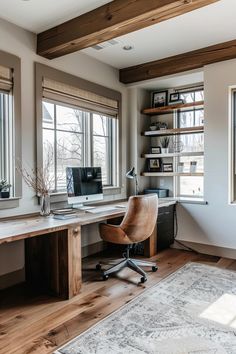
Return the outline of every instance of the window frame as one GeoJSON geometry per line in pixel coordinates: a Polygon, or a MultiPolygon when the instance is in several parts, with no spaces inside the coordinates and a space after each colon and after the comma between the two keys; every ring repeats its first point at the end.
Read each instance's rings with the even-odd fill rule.
{"type": "MultiPolygon", "coordinates": [[[[0,50],[0,65],[4,66],[13,70],[13,88],[11,92],[11,98],[12,102],[9,106],[10,114],[12,114],[12,149],[13,153],[12,172],[12,176],[11,176],[13,184],[12,189],[13,195],[9,199],[9,201],[19,199],[22,197],[22,177],[20,173],[16,167],[16,160],[18,165],[21,165],[22,154],[21,121],[21,59],[18,57],[9,53],[0,50]]],[[[5,207],[1,208],[1,209],[19,206],[14,203],[12,204],[4,203],[5,207]]]]}
{"type": "Polygon", "coordinates": [[[228,126],[229,126],[228,132],[229,140],[228,152],[229,160],[228,175],[229,177],[228,202],[229,205],[236,205],[236,86],[230,86],[229,89],[229,122],[228,126]]]}
{"type": "Polygon", "coordinates": [[[52,131],[54,136],[54,167],[55,185],[55,189],[53,193],[63,193],[65,192],[57,188],[58,181],[57,178],[57,132],[70,132],[69,130],[57,129],[57,106],[62,106],[70,108],[79,110],[83,113],[88,114],[88,117],[82,117],[82,131],[77,133],[78,134],[83,136],[82,140],[83,152],[83,157],[82,166],[94,166],[93,141],[93,137],[95,136],[107,138],[109,142],[109,150],[108,154],[109,158],[109,168],[110,172],[109,179],[109,183],[104,185],[103,188],[111,188],[116,186],[115,175],[113,165],[114,147],[116,140],[116,127],[113,127],[113,123],[112,118],[115,122],[117,120],[116,118],[106,115],[103,113],[88,111],[82,109],[78,106],[68,104],[51,99],[43,98],[42,104],[46,102],[53,104],[54,114],[54,121],[53,128],[43,127],[42,125],[42,130],[52,131]],[[104,116],[109,119],[107,126],[108,134],[104,135],[94,134],[93,129],[93,114],[104,116]]]}
{"type": "MultiPolygon", "coordinates": [[[[183,176],[175,176],[174,179],[174,195],[178,198],[190,199],[197,200],[195,201],[204,199],[205,189],[203,188],[203,194],[201,195],[194,195],[182,194],[180,193],[181,185],[181,177],[183,176]]],[[[185,89],[183,88],[175,91],[178,92],[181,96],[181,94],[190,93],[194,92],[194,98],[196,93],[197,92],[204,91],[204,86],[202,85],[201,87],[191,88],[187,88],[185,89]]],[[[180,110],[174,113],[174,127],[179,129],[180,125],[180,118],[181,110],[180,110]]],[[[185,110],[184,112],[194,112],[194,116],[195,118],[196,111],[200,111],[203,110],[204,112],[204,108],[205,107],[201,108],[195,107],[197,108],[189,109],[185,110]]],[[[179,157],[174,157],[173,159],[173,163],[176,169],[177,165],[181,158],[181,156],[179,157]]],[[[203,181],[203,185],[204,187],[204,175],[202,177],[203,181]]],[[[204,158],[204,148],[203,150],[203,160],[204,158]]],[[[200,102],[195,100],[194,100],[193,102],[200,102]]],[[[205,139],[204,133],[203,131],[203,135],[205,139]]],[[[191,176],[188,177],[191,178],[191,176]]]]}
{"type": "MultiPolygon", "coordinates": [[[[42,168],[43,164],[43,143],[42,114],[42,110],[43,92],[42,83],[44,77],[51,80],[58,81],[66,85],[77,87],[90,92],[100,95],[118,102],[118,117],[113,119],[118,119],[117,138],[118,146],[117,153],[116,172],[112,171],[114,175],[116,183],[115,185],[104,187],[105,194],[121,194],[122,170],[117,167],[122,165],[122,146],[121,142],[122,122],[122,97],[120,92],[111,89],[91,82],[61,71],[36,62],[35,65],[36,87],[35,91],[36,97],[36,120],[37,142],[37,168],[42,168]]],[[[59,196],[55,200],[55,202],[65,201],[66,192],[60,192],[56,193],[52,193],[52,195],[59,196]]]]}

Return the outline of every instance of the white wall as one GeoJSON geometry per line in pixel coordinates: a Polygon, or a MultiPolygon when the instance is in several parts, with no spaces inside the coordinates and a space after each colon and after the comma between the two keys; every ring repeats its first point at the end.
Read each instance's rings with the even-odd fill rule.
{"type": "Polygon", "coordinates": [[[228,166],[229,162],[228,153],[228,141],[229,133],[228,129],[229,109],[229,87],[236,84],[236,60],[231,60],[206,66],[204,70],[205,110],[205,198],[209,205],[197,205],[183,204],[178,208],[179,222],[179,228],[178,239],[227,248],[235,250],[236,257],[236,206],[228,204],[229,183],[228,182],[228,166]]]}
{"type": "MultiPolygon", "coordinates": [[[[0,19],[0,49],[13,54],[21,58],[21,66],[22,82],[21,84],[22,94],[22,158],[24,163],[34,167],[35,163],[36,144],[35,137],[35,126],[34,71],[34,62],[37,61],[85,79],[122,92],[122,115],[123,119],[122,126],[122,170],[126,170],[126,135],[127,129],[126,124],[127,94],[127,90],[125,86],[119,82],[118,70],[100,62],[82,53],[71,54],[61,58],[50,61],[36,55],[36,36],[31,33],[0,19]]],[[[8,255],[13,254],[12,246],[7,245],[0,248],[0,275],[23,267],[24,263],[24,257],[22,252],[23,244],[18,242],[14,249],[14,262],[11,258],[7,263],[8,255]]],[[[14,209],[0,210],[0,218],[20,214],[36,212],[40,210],[33,192],[27,186],[23,185],[23,197],[20,201],[20,206],[14,209]]],[[[94,239],[86,240],[88,233],[85,228],[82,242],[85,246],[90,242],[95,242],[99,240],[96,227],[94,227],[94,239]]],[[[110,196],[110,199],[126,197],[126,181],[124,176],[121,182],[122,187],[122,191],[120,195],[110,196]]]]}

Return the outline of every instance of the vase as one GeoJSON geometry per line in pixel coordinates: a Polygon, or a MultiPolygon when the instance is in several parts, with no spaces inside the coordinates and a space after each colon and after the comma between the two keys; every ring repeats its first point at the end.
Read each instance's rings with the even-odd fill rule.
{"type": "Polygon", "coordinates": [[[46,216],[50,215],[50,195],[48,194],[46,194],[41,196],[40,211],[40,215],[42,216],[46,216]]]}
{"type": "Polygon", "coordinates": [[[10,191],[7,191],[1,190],[0,194],[1,198],[10,198],[10,191]]]}
{"type": "Polygon", "coordinates": [[[163,148],[162,146],[161,151],[161,153],[164,154],[168,154],[169,152],[169,148],[167,147],[168,148],[163,148]]]}

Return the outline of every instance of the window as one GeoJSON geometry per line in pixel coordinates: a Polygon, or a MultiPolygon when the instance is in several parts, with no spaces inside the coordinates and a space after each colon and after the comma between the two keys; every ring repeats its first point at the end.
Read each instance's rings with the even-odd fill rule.
{"type": "MultiPolygon", "coordinates": [[[[16,110],[16,103],[14,106],[13,99],[13,69],[9,67],[0,65],[0,180],[4,179],[12,186],[11,190],[11,196],[16,196],[15,173],[15,162],[14,164],[15,147],[17,146],[17,142],[15,140],[15,127],[14,114],[16,110]]],[[[10,63],[15,57],[7,54],[0,51],[0,60],[4,59],[10,63]]],[[[17,88],[17,81],[14,82],[17,88]]],[[[14,95],[17,91],[15,89],[14,95]]],[[[17,71],[16,73],[16,79],[17,77],[17,71]]],[[[16,99],[17,102],[17,96],[16,99]]]]}
{"type": "Polygon", "coordinates": [[[229,132],[230,147],[230,159],[229,157],[230,165],[230,185],[229,202],[231,203],[235,203],[236,201],[236,89],[233,89],[231,98],[232,102],[232,114],[230,127],[229,132]]]}
{"type": "Polygon", "coordinates": [[[93,112],[76,106],[43,99],[43,160],[44,166],[48,165],[50,172],[50,178],[53,182],[54,192],[62,192],[66,190],[66,176],[65,174],[67,166],[102,166],[103,186],[113,186],[117,185],[116,171],[117,149],[118,120],[103,113],[93,112]]]}
{"type": "MultiPolygon", "coordinates": [[[[108,189],[113,188],[106,194],[120,193],[121,169],[118,168],[121,161],[121,148],[119,143],[121,132],[121,93],[114,90],[38,63],[36,63],[36,102],[37,134],[37,168],[40,170],[43,166],[47,166],[50,171],[50,177],[53,187],[52,189],[54,193],[62,193],[66,192],[66,166],[94,167],[101,166],[102,170],[103,185],[108,189]]],[[[55,196],[56,202],[65,200],[65,196],[55,196]]]]}
{"type": "MultiPolygon", "coordinates": [[[[176,138],[181,149],[182,156],[177,158],[176,160],[177,166],[179,162],[184,164],[183,173],[190,173],[190,166],[191,162],[196,163],[196,171],[190,176],[176,176],[177,196],[181,197],[202,198],[204,193],[204,180],[203,176],[204,168],[204,133],[192,133],[190,134],[186,134],[180,135],[176,138]]],[[[176,116],[176,126],[179,128],[204,126],[204,109],[198,107],[187,110],[179,111],[176,116]]],[[[202,88],[191,91],[180,91],[180,98],[185,100],[186,103],[192,103],[202,101],[204,100],[204,92],[202,88]]]]}
{"type": "Polygon", "coordinates": [[[0,91],[0,180],[5,179],[12,185],[14,185],[13,181],[14,177],[13,168],[13,128],[12,105],[12,101],[10,92],[0,91]]]}

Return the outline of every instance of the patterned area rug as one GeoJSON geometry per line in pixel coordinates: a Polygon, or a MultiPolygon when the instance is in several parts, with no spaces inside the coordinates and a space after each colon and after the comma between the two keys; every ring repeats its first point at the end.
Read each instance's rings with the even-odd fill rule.
{"type": "Polygon", "coordinates": [[[236,272],[224,270],[218,268],[194,263],[190,263],[174,273],[127,304],[55,352],[59,354],[144,354],[236,354],[236,272]]]}

